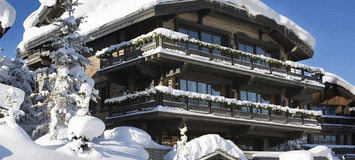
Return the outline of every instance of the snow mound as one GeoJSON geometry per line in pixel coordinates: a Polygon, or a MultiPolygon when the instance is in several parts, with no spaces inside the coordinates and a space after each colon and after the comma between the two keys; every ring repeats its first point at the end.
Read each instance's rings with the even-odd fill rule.
{"type": "Polygon", "coordinates": [[[5,0],[0,0],[0,17],[1,27],[4,28],[11,27],[13,24],[15,20],[16,16],[16,10],[5,0]]]}
{"type": "Polygon", "coordinates": [[[332,152],[331,149],[325,146],[317,146],[315,147],[308,150],[308,151],[312,153],[314,157],[325,157],[329,159],[327,160],[333,160],[332,152]]]}
{"type": "MultiPolygon", "coordinates": [[[[188,156],[188,160],[195,160],[210,154],[218,150],[219,150],[223,151],[236,158],[240,158],[243,160],[247,160],[246,156],[244,154],[241,149],[238,148],[233,142],[229,140],[225,140],[225,139],[216,134],[208,134],[192,140],[187,143],[186,145],[190,150],[190,156],[188,156]]],[[[176,151],[172,150],[168,154],[164,156],[164,160],[169,160],[174,159],[177,155],[176,151]]]]}
{"type": "Polygon", "coordinates": [[[68,131],[68,137],[70,140],[75,137],[79,138],[80,137],[85,137],[87,140],[92,141],[93,138],[98,137],[103,133],[105,129],[105,125],[103,121],[95,117],[89,116],[73,116],[69,122],[68,131]]]}
{"type": "Polygon", "coordinates": [[[144,147],[147,147],[151,140],[151,136],[143,130],[133,127],[123,126],[125,127],[118,127],[111,130],[106,130],[104,133],[104,134],[105,139],[113,139],[119,141],[123,141],[130,144],[135,144],[140,145],[144,147]]]}
{"type": "Polygon", "coordinates": [[[309,151],[288,151],[290,152],[285,152],[280,154],[279,157],[280,160],[313,160],[313,156],[311,152],[309,151]]]}
{"type": "Polygon", "coordinates": [[[323,83],[326,83],[335,84],[344,88],[350,92],[354,95],[355,95],[355,87],[351,84],[342,78],[334,74],[329,72],[325,72],[323,78],[323,83]]]}
{"type": "Polygon", "coordinates": [[[60,160],[64,159],[68,160],[72,160],[79,159],[76,157],[72,157],[59,153],[55,151],[44,148],[38,145],[32,141],[21,127],[16,124],[15,126],[11,127],[6,126],[4,125],[0,125],[0,138],[0,145],[0,159],[5,160],[18,160],[22,159],[43,160],[49,160],[47,159],[56,160],[60,160]]]}
{"type": "Polygon", "coordinates": [[[0,106],[7,109],[10,109],[7,103],[6,95],[8,95],[12,97],[14,101],[13,105],[10,107],[16,110],[19,110],[22,103],[23,103],[24,99],[24,95],[25,95],[24,91],[15,87],[14,87],[0,83],[0,106]]]}

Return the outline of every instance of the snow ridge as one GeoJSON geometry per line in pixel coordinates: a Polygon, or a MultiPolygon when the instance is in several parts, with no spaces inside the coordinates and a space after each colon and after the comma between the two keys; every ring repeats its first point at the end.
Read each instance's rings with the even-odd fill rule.
{"type": "Polygon", "coordinates": [[[127,100],[134,99],[141,97],[147,97],[158,93],[167,95],[179,98],[186,97],[191,99],[195,99],[208,101],[230,105],[244,106],[252,108],[259,108],[275,110],[286,112],[293,114],[297,114],[297,113],[301,114],[317,116],[321,116],[323,112],[319,111],[316,111],[300,109],[295,108],[283,107],[278,105],[247,101],[238,100],[233,98],[228,98],[221,96],[215,96],[207,94],[203,94],[194,92],[185,91],[174,89],[164,86],[157,86],[155,87],[145,91],[138,92],[134,94],[130,94],[123,96],[118,97],[104,100],[106,104],[115,104],[123,102],[127,100]]]}
{"type": "Polygon", "coordinates": [[[323,77],[323,83],[326,83],[335,84],[344,88],[350,92],[354,95],[355,95],[355,86],[354,86],[342,78],[334,74],[329,72],[325,72],[325,75],[323,77]]]}

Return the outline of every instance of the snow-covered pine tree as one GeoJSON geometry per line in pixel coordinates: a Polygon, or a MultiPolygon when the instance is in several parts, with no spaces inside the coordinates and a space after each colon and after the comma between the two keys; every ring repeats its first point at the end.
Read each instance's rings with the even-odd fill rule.
{"type": "Polygon", "coordinates": [[[76,115],[89,115],[89,103],[91,99],[95,101],[98,93],[98,91],[94,89],[94,80],[86,75],[84,71],[91,62],[85,57],[82,55],[88,55],[93,50],[85,46],[83,37],[78,34],[80,24],[84,21],[84,17],[79,17],[77,19],[74,15],[74,8],[79,5],[78,1],[67,0],[65,4],[65,12],[64,14],[66,18],[56,18],[53,24],[59,26],[59,32],[53,35],[53,41],[52,45],[55,50],[46,54],[52,59],[53,65],[49,68],[39,70],[37,74],[41,73],[43,77],[39,79],[48,78],[48,84],[44,84],[45,88],[34,96],[38,97],[44,96],[45,100],[36,104],[36,106],[43,106],[47,108],[50,116],[49,133],[52,139],[64,139],[67,135],[67,129],[70,118],[76,115]],[[51,71],[44,75],[43,71],[51,71]]]}
{"type": "Polygon", "coordinates": [[[18,124],[26,131],[29,136],[31,136],[33,131],[37,128],[39,120],[38,120],[37,116],[40,111],[36,110],[36,108],[31,108],[32,104],[32,99],[31,101],[30,95],[32,94],[36,84],[35,79],[33,74],[26,66],[21,60],[21,57],[19,53],[16,54],[16,58],[12,59],[8,57],[3,56],[0,51],[0,83],[16,87],[24,91],[25,93],[25,97],[24,101],[21,105],[20,109],[26,114],[18,119],[18,124]]]}

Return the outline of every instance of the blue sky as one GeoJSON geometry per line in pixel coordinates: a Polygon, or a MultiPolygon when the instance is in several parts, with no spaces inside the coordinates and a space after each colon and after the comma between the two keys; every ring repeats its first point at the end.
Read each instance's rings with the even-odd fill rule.
{"type": "MultiPolygon", "coordinates": [[[[267,5],[274,9],[277,12],[287,17],[295,22],[314,36],[316,40],[317,40],[313,58],[301,62],[312,66],[323,67],[325,71],[335,73],[355,86],[355,18],[355,12],[354,8],[355,4],[355,0],[273,0],[261,0],[267,5]]],[[[22,39],[22,35],[24,31],[22,23],[32,12],[38,8],[40,4],[38,0],[6,0],[17,10],[17,15],[16,20],[12,28],[0,40],[0,46],[5,49],[1,52],[7,56],[14,57],[15,50],[18,44],[22,39]]]]}

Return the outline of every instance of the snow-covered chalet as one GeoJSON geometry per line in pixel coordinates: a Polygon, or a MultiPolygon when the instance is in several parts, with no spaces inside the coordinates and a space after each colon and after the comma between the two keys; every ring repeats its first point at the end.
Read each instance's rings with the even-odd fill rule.
{"type": "MultiPolygon", "coordinates": [[[[86,16],[86,22],[81,25],[80,34],[86,36],[86,44],[94,50],[93,55],[87,55],[93,64],[85,71],[96,80],[95,86],[100,92],[100,99],[97,104],[93,103],[91,107],[92,114],[105,120],[107,127],[126,125],[138,127],[148,132],[157,143],[170,146],[177,142],[179,135],[179,127],[187,126],[189,139],[212,133],[218,134],[233,141],[244,150],[265,150],[289,140],[298,138],[305,134],[313,134],[321,132],[321,127],[317,120],[321,118],[322,112],[304,108],[303,102],[312,101],[312,94],[323,91],[325,87],[322,81],[323,69],[302,64],[296,61],[312,58],[315,40],[310,34],[288,18],[280,15],[260,1],[228,0],[104,0],[79,0],[83,4],[76,9],[77,16],[86,16]]],[[[33,69],[50,64],[50,59],[37,53],[51,51],[51,33],[56,32],[56,26],[51,24],[53,19],[63,15],[62,0],[43,2],[40,8],[28,17],[24,24],[25,29],[24,40],[19,46],[24,58],[28,58],[28,66],[33,69]]]]}

